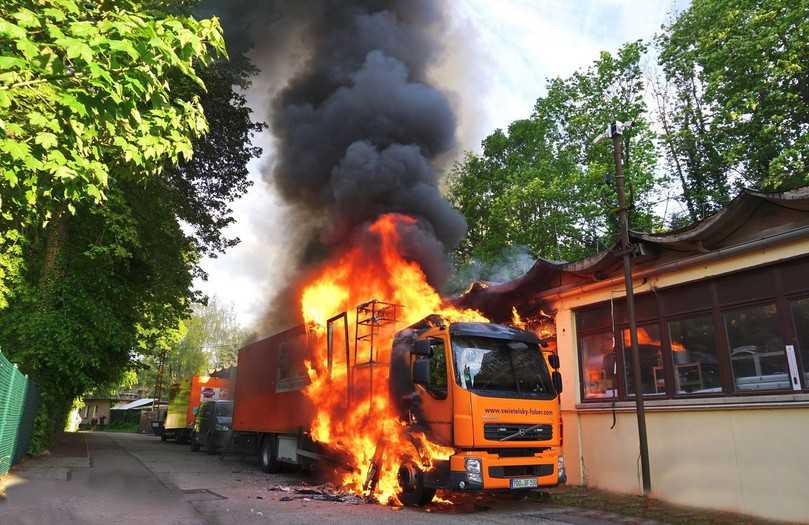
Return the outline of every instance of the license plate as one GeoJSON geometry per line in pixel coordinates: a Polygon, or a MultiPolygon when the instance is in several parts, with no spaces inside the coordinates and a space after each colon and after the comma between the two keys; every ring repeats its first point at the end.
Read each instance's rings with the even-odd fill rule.
{"type": "Polygon", "coordinates": [[[513,489],[534,488],[538,488],[537,478],[519,478],[517,479],[510,479],[510,488],[513,489]]]}

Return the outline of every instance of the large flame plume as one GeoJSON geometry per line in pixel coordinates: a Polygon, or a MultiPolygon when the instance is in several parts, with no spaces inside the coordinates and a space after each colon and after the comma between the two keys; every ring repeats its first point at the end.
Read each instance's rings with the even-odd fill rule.
{"type": "Polygon", "coordinates": [[[415,225],[416,219],[402,214],[384,214],[367,228],[371,242],[353,246],[334,260],[323,265],[303,288],[301,295],[301,313],[316,338],[315,363],[306,363],[311,383],[305,391],[317,409],[310,431],[312,439],[327,446],[340,456],[349,469],[338,471],[336,481],[344,488],[374,499],[384,504],[398,504],[398,471],[403,462],[411,462],[429,471],[435,460],[448,459],[454,450],[431,442],[423,433],[408,432],[408,422],[400,420],[391,402],[388,386],[388,368],[393,332],[433,314],[438,314],[448,321],[485,321],[485,317],[473,310],[459,310],[446,305],[438,293],[428,283],[424,273],[417,263],[402,256],[400,228],[415,225]],[[371,378],[356,377],[353,382],[351,403],[347,406],[349,368],[370,358],[357,348],[357,357],[347,365],[343,356],[336,352],[330,377],[328,371],[326,320],[343,311],[348,313],[348,333],[354,334],[356,320],[355,305],[377,298],[400,306],[396,326],[380,333],[374,344],[374,360],[380,363],[366,372],[371,378]]]}

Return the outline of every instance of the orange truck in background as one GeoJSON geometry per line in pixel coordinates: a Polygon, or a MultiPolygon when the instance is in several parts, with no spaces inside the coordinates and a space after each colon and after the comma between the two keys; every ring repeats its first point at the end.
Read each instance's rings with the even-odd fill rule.
{"type": "Polygon", "coordinates": [[[161,440],[173,439],[179,443],[187,443],[193,430],[197,411],[201,403],[208,401],[223,400],[231,399],[231,388],[230,369],[215,372],[208,376],[197,375],[188,380],[172,385],[169,395],[169,403],[165,422],[161,435],[161,440]]]}
{"type": "MultiPolygon", "coordinates": [[[[401,420],[416,432],[423,432],[434,443],[451,448],[455,453],[426,472],[420,465],[403,462],[399,474],[402,502],[419,506],[431,501],[437,489],[468,491],[519,490],[554,486],[565,481],[559,397],[562,387],[557,354],[542,355],[542,342],[534,333],[504,325],[489,323],[449,323],[434,315],[395,333],[387,362],[357,363],[356,342],[353,363],[346,327],[332,326],[333,321],[348,322],[345,312],[328,321],[329,366],[343,355],[350,365],[348,402],[352,382],[360,381],[372,366],[387,366],[388,388],[401,420]]],[[[309,437],[315,407],[302,391],[309,382],[304,363],[314,354],[305,327],[299,326],[249,345],[240,351],[234,404],[233,435],[235,449],[254,452],[265,471],[276,471],[281,463],[306,464],[325,459],[327,453],[309,437]]]]}

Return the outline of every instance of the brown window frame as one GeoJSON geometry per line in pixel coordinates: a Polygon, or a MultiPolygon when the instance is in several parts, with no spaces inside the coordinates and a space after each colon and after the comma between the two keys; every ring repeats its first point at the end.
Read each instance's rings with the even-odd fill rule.
{"type": "MultiPolygon", "coordinates": [[[[803,362],[791,307],[793,301],[809,298],[809,288],[785,291],[782,280],[781,269],[796,261],[800,264],[809,264],[809,256],[804,255],[772,264],[767,264],[743,269],[712,277],[637,294],[636,298],[653,294],[657,303],[657,316],[653,319],[646,319],[638,322],[638,327],[658,324],[660,333],[661,349],[666,385],[666,393],[644,395],[644,400],[766,396],[809,392],[809,381],[806,377],[809,372],[809,363],[803,362]],[[774,303],[776,310],[776,327],[784,345],[793,344],[800,350],[796,354],[801,384],[801,391],[786,389],[750,391],[736,389],[723,315],[726,311],[774,303]],[[716,353],[720,373],[721,392],[709,393],[679,393],[675,391],[674,368],[669,329],[669,322],[708,315],[712,318],[716,353]],[[743,282],[745,275],[752,276],[754,272],[767,272],[773,283],[772,295],[728,302],[720,304],[718,284],[723,278],[732,283],[734,277],[743,282]],[[686,286],[706,286],[711,299],[710,304],[700,305],[692,309],[674,308],[676,313],[666,315],[664,307],[667,292],[686,286]]],[[[610,309],[610,299],[572,310],[576,323],[577,356],[579,364],[579,383],[580,399],[582,403],[599,403],[617,401],[632,401],[636,397],[629,395],[626,383],[626,367],[623,348],[623,331],[629,324],[623,319],[610,318],[613,323],[581,329],[579,325],[579,313],[602,308],[610,309]],[[582,337],[612,331],[616,346],[616,361],[619,372],[616,378],[617,397],[612,398],[586,398],[582,356],[582,337]]],[[[612,300],[625,302],[625,296],[612,300]]],[[[613,311],[622,311],[613,304],[613,311]]]]}

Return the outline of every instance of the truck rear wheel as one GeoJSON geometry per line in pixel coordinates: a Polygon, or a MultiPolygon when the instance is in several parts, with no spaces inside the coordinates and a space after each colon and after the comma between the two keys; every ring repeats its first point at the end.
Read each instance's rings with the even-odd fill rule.
{"type": "Polygon", "coordinates": [[[401,466],[398,475],[399,483],[402,490],[400,497],[403,504],[407,506],[424,506],[430,503],[435,495],[436,488],[425,487],[423,471],[419,467],[412,463],[408,463],[401,466]]]}
{"type": "Polygon", "coordinates": [[[269,473],[276,473],[280,471],[280,464],[277,458],[278,451],[277,438],[271,434],[267,434],[262,440],[259,452],[259,461],[263,471],[269,473]]]}

